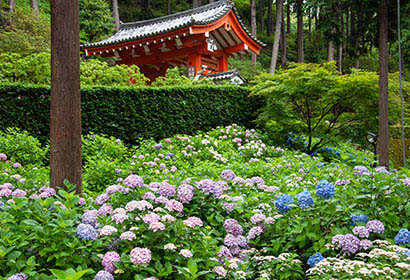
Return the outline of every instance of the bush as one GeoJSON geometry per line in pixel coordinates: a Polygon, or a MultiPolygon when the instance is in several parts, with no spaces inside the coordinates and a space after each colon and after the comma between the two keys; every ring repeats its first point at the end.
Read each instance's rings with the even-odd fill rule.
{"type": "Polygon", "coordinates": [[[40,165],[46,160],[46,156],[48,152],[48,148],[43,149],[40,142],[35,138],[31,136],[25,131],[21,131],[17,129],[8,129],[2,133],[0,131],[0,153],[6,154],[10,160],[26,165],[33,164],[40,165]]]}
{"type": "MultiPolygon", "coordinates": [[[[101,134],[111,135],[128,143],[136,143],[142,138],[152,138],[157,139],[179,133],[191,134],[198,130],[207,130],[218,125],[223,125],[235,122],[247,126],[251,125],[253,114],[260,105],[259,99],[247,98],[249,91],[245,88],[230,86],[196,86],[194,87],[163,87],[159,88],[125,87],[82,87],[82,116],[83,134],[94,132],[101,134]]],[[[44,142],[49,138],[49,105],[50,91],[49,87],[14,85],[8,85],[2,84],[0,88],[0,126],[5,127],[15,126],[24,129],[44,142]]]]}

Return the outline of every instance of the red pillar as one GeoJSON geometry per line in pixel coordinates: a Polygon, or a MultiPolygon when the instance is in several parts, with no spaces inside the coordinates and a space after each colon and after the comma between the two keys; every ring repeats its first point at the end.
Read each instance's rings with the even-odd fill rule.
{"type": "Polygon", "coordinates": [[[228,56],[229,55],[225,54],[219,57],[219,67],[218,72],[224,72],[228,71],[228,56]]]}
{"type": "Polygon", "coordinates": [[[196,54],[192,54],[188,55],[188,67],[194,67],[194,74],[192,75],[196,76],[198,73],[198,71],[201,71],[201,54],[195,53],[196,54]]]}

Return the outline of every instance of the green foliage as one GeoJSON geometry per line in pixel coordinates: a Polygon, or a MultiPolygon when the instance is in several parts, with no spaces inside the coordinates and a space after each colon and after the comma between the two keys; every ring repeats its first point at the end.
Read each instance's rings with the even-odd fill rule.
{"type": "Polygon", "coordinates": [[[376,80],[378,76],[373,73],[357,72],[351,75],[340,76],[336,69],[334,64],[326,64],[322,66],[313,64],[294,64],[287,70],[278,71],[276,75],[262,75],[256,80],[256,84],[252,90],[254,94],[266,96],[266,105],[259,117],[260,121],[279,138],[291,133],[303,134],[308,137],[307,153],[311,154],[323,145],[342,133],[347,125],[362,118],[370,118],[376,114],[375,98],[378,91],[376,80]]]}
{"type": "Polygon", "coordinates": [[[164,77],[158,77],[152,84],[152,86],[176,86],[187,85],[191,84],[191,80],[187,77],[183,75],[180,74],[178,67],[173,67],[175,68],[168,68],[164,77]]]}
{"type": "MultiPolygon", "coordinates": [[[[0,245],[0,274],[9,275],[19,272],[23,272],[28,275],[30,279],[54,279],[45,274],[49,268],[64,270],[77,266],[81,270],[88,270],[88,265],[93,262],[92,251],[92,244],[83,241],[75,236],[76,232],[76,226],[81,220],[80,208],[76,207],[80,199],[76,194],[60,191],[57,197],[45,199],[14,198],[15,202],[3,207],[0,215],[2,222],[0,229],[1,234],[0,245]]],[[[85,271],[72,274],[71,271],[65,271],[66,277],[60,278],[62,272],[52,271],[58,274],[60,279],[81,279],[77,276],[83,275],[85,271]]]]}
{"type": "Polygon", "coordinates": [[[48,148],[41,147],[41,143],[35,138],[27,133],[27,131],[21,131],[17,129],[8,129],[0,133],[0,153],[6,154],[10,160],[20,163],[24,165],[40,165],[45,162],[46,156],[48,152],[48,148]]]}
{"type": "Polygon", "coordinates": [[[104,0],[79,0],[80,15],[80,38],[81,42],[93,42],[101,40],[107,37],[115,31],[115,27],[113,23],[113,20],[108,2],[104,0]]]}
{"type": "Polygon", "coordinates": [[[5,52],[0,54],[0,76],[2,76],[2,81],[10,83],[14,83],[18,82],[32,84],[50,84],[51,80],[50,57],[50,52],[43,52],[35,54],[31,54],[27,56],[23,56],[17,53],[9,53],[5,52]]]}
{"type": "MultiPolygon", "coordinates": [[[[0,53],[0,79],[4,82],[13,83],[36,84],[47,85],[51,83],[50,52],[45,52],[24,56],[14,53],[0,53]]],[[[110,66],[107,62],[96,59],[91,59],[81,62],[80,67],[81,81],[82,85],[95,85],[118,86],[144,86],[148,80],[140,71],[137,65],[133,65],[129,66],[125,65],[120,65],[110,66]]]]}
{"type": "Polygon", "coordinates": [[[126,66],[128,65],[120,65],[110,66],[107,62],[96,59],[91,59],[84,61],[80,64],[81,82],[82,85],[95,85],[118,86],[125,86],[129,85],[138,86],[144,86],[149,79],[144,76],[136,65],[126,66]]]}
{"type": "MultiPolygon", "coordinates": [[[[179,133],[192,133],[198,130],[205,130],[216,126],[233,122],[249,126],[253,118],[253,113],[260,105],[259,99],[247,97],[249,93],[248,89],[234,86],[193,86],[189,87],[82,87],[82,118],[83,134],[94,132],[113,136],[119,138],[127,143],[135,143],[141,138],[153,138],[157,139],[179,133]]],[[[14,85],[1,85],[0,90],[0,126],[5,127],[15,126],[26,130],[45,141],[49,134],[49,101],[50,91],[48,87],[14,85]]]]}
{"type": "Polygon", "coordinates": [[[41,15],[37,18],[33,13],[26,9],[17,8],[15,13],[11,13],[0,11],[0,49],[2,52],[11,52],[23,55],[29,55],[35,53],[45,52],[50,46],[51,32],[49,19],[46,17],[41,15]]]}

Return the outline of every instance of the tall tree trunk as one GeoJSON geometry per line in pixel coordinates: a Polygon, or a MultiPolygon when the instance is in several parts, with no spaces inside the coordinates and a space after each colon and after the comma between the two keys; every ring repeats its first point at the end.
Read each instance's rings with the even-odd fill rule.
{"type": "MultiPolygon", "coordinates": [[[[256,0],[251,0],[251,32],[254,37],[256,37],[256,32],[257,34],[256,27],[256,0]]],[[[255,73],[256,71],[256,54],[254,53],[253,52],[251,57],[252,59],[252,63],[255,73]]]]}
{"type": "Polygon", "coordinates": [[[150,0],[142,0],[142,10],[145,15],[148,15],[150,11],[150,0]]]}
{"type": "Polygon", "coordinates": [[[268,0],[268,23],[267,32],[267,36],[270,36],[273,31],[273,14],[272,12],[273,0],[268,0]]]}
{"type": "Polygon", "coordinates": [[[291,32],[291,13],[290,4],[288,1],[287,8],[287,34],[290,34],[291,32]]]}
{"type": "Polygon", "coordinates": [[[388,5],[387,0],[380,0],[379,13],[379,62],[380,66],[379,87],[379,156],[379,166],[389,166],[389,153],[388,118],[388,29],[388,5]]]}
{"type": "Polygon", "coordinates": [[[201,6],[202,4],[202,0],[193,0],[193,8],[196,8],[201,6]]]}
{"type": "Polygon", "coordinates": [[[81,172],[82,168],[81,155],[81,103],[80,80],[80,51],[79,28],[79,0],[73,0],[69,1],[63,0],[51,0],[51,87],[50,120],[50,183],[51,187],[55,188],[59,187],[64,188],[64,179],[76,185],[77,194],[82,192],[82,183],[81,172]]]}
{"type": "Polygon", "coordinates": [[[343,53],[344,47],[343,49],[344,41],[344,23],[343,14],[341,14],[339,18],[340,22],[340,38],[338,54],[338,69],[341,74],[343,71],[343,65],[342,67],[343,59],[343,53]]]}
{"type": "Polygon", "coordinates": [[[328,44],[328,61],[330,62],[335,60],[334,57],[335,50],[334,47],[334,43],[333,41],[329,41],[328,44]]]}
{"type": "Polygon", "coordinates": [[[281,30],[282,21],[283,7],[283,0],[278,0],[276,1],[277,9],[276,14],[276,19],[275,34],[273,46],[271,62],[270,67],[270,73],[274,74],[276,69],[278,54],[279,45],[281,30]]]}
{"type": "Polygon", "coordinates": [[[9,0],[9,8],[10,12],[15,12],[16,10],[16,0],[9,0]]]}
{"type": "Polygon", "coordinates": [[[116,0],[112,0],[111,2],[112,12],[112,16],[114,19],[116,30],[118,31],[120,27],[120,21],[119,16],[118,1],[116,0]]]}
{"type": "Polygon", "coordinates": [[[37,17],[38,17],[39,13],[38,0],[30,0],[30,4],[32,9],[37,17]]]}
{"type": "Polygon", "coordinates": [[[209,0],[209,3],[214,3],[214,0],[209,0]]]}
{"type": "Polygon", "coordinates": [[[167,10],[167,15],[170,15],[171,13],[171,0],[166,0],[167,10]]]}
{"type": "Polygon", "coordinates": [[[264,9],[264,0],[259,0],[259,18],[260,32],[263,33],[264,31],[264,11],[263,13],[264,9]]]}
{"type": "Polygon", "coordinates": [[[286,66],[287,60],[287,43],[286,32],[284,16],[283,5],[282,3],[282,11],[281,30],[281,41],[280,39],[281,45],[281,64],[282,66],[286,66]]]}
{"type": "Polygon", "coordinates": [[[304,61],[304,33],[303,14],[303,0],[297,0],[297,50],[297,63],[303,63],[304,61]]]}
{"type": "Polygon", "coordinates": [[[356,15],[354,11],[354,9],[352,9],[351,14],[351,32],[352,36],[351,36],[354,43],[354,48],[353,52],[354,56],[354,68],[359,69],[360,65],[359,58],[360,54],[359,47],[359,38],[362,13],[362,11],[358,10],[358,24],[356,20],[356,15]]]}

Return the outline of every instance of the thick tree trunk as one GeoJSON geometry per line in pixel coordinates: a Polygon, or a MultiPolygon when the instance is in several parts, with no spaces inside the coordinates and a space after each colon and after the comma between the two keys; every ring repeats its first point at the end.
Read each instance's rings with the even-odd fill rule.
{"type": "Polygon", "coordinates": [[[350,28],[352,36],[351,36],[354,43],[354,48],[353,52],[355,61],[354,62],[354,68],[359,69],[360,65],[359,60],[360,53],[359,48],[359,40],[360,28],[362,11],[358,11],[358,23],[357,24],[356,17],[354,10],[352,10],[351,13],[351,28],[350,28]]]}
{"type": "Polygon", "coordinates": [[[214,0],[209,0],[209,3],[214,3],[214,0]]]}
{"type": "MultiPolygon", "coordinates": [[[[257,34],[256,27],[256,0],[251,0],[251,32],[254,37],[256,37],[256,32],[257,34]]],[[[251,55],[252,60],[252,64],[255,72],[256,72],[256,54],[252,53],[252,57],[251,55]]]]}
{"type": "Polygon", "coordinates": [[[114,19],[115,26],[117,31],[119,30],[120,26],[119,12],[118,5],[118,1],[116,0],[112,0],[111,2],[112,12],[112,16],[114,19]]]}
{"type": "Polygon", "coordinates": [[[379,141],[379,166],[389,166],[389,153],[388,118],[388,28],[387,24],[388,20],[388,6],[387,0],[380,0],[379,15],[379,62],[380,66],[379,81],[379,141]]]}
{"type": "Polygon", "coordinates": [[[39,13],[38,0],[30,0],[30,4],[32,9],[37,17],[38,17],[39,13]]]}
{"type": "Polygon", "coordinates": [[[280,39],[281,45],[281,65],[284,66],[286,65],[287,61],[287,43],[285,23],[284,17],[283,4],[282,5],[282,12],[281,31],[281,41],[280,39]]]}
{"type": "Polygon", "coordinates": [[[170,15],[171,13],[171,0],[166,0],[167,10],[167,15],[170,15]]]}
{"type": "Polygon", "coordinates": [[[273,46],[271,61],[270,68],[270,73],[274,74],[276,69],[278,54],[279,45],[281,30],[282,21],[283,5],[283,0],[278,0],[276,1],[277,9],[276,14],[276,19],[275,34],[273,46]]]}
{"type": "Polygon", "coordinates": [[[63,0],[51,0],[51,83],[50,138],[50,185],[55,188],[59,187],[64,189],[64,180],[68,180],[71,183],[77,185],[77,193],[82,193],[81,162],[81,103],[80,80],[80,52],[79,29],[79,0],[73,0],[69,1],[63,0]]]}
{"type": "Polygon", "coordinates": [[[201,6],[202,4],[202,0],[193,0],[193,8],[196,8],[201,6]]]}
{"type": "Polygon", "coordinates": [[[263,33],[264,31],[264,4],[263,6],[264,0],[259,0],[259,8],[258,6],[259,14],[259,18],[260,32],[263,33]]]}
{"type": "Polygon", "coordinates": [[[16,0],[9,0],[9,8],[10,12],[15,12],[16,10],[16,0]]]}
{"type": "Polygon", "coordinates": [[[291,12],[290,5],[288,2],[287,7],[287,34],[290,34],[291,32],[291,12]]]}
{"type": "Polygon", "coordinates": [[[273,31],[273,14],[272,12],[273,0],[268,0],[268,23],[267,32],[267,36],[270,36],[273,31]]]}
{"type": "Polygon", "coordinates": [[[304,61],[304,33],[303,14],[303,0],[297,0],[297,63],[303,63],[304,61]]]}

